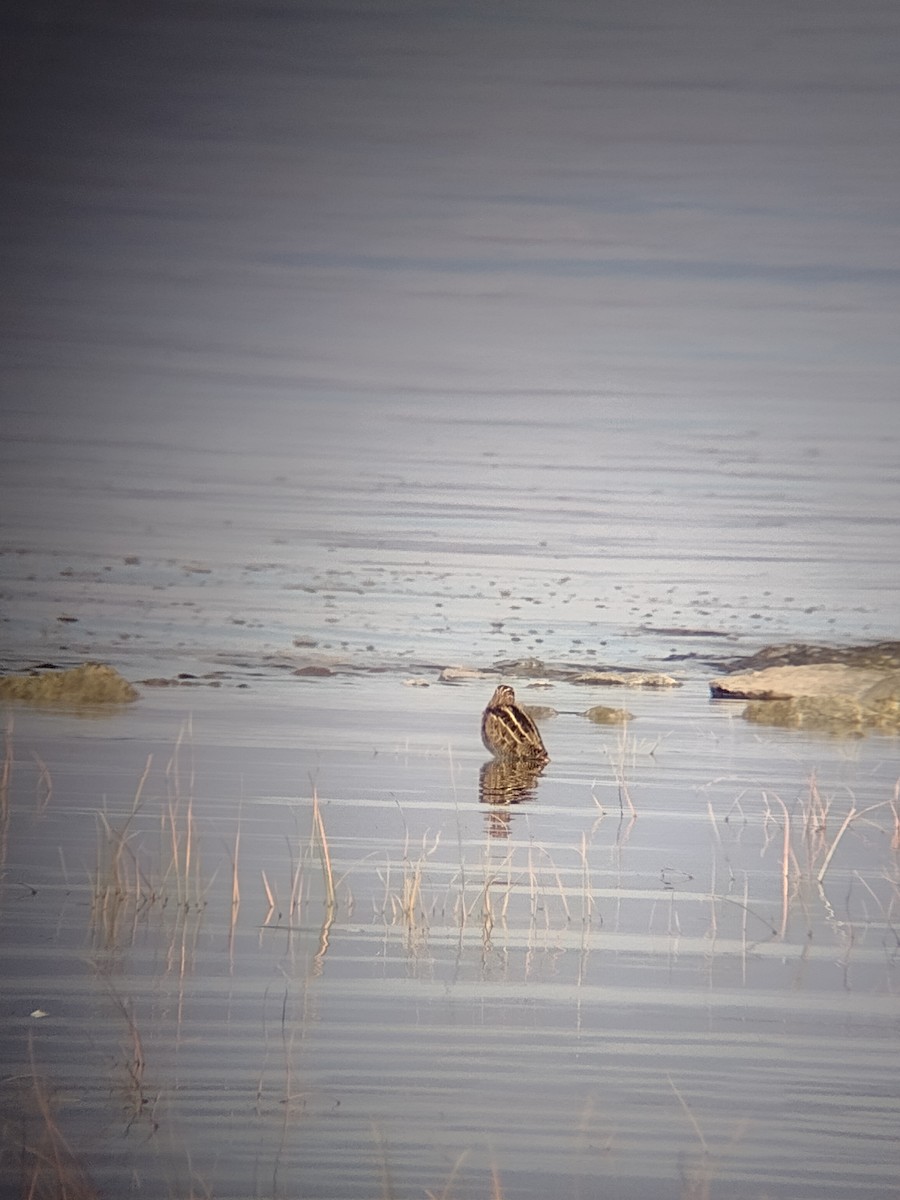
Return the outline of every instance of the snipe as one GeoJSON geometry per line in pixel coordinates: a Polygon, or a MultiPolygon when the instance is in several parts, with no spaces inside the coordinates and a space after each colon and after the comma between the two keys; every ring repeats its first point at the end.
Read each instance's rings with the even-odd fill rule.
{"type": "Polygon", "coordinates": [[[507,685],[500,685],[496,689],[483,713],[481,729],[483,743],[495,757],[524,759],[536,765],[546,763],[549,758],[538,730],[532,718],[517,704],[513,688],[507,685]]]}

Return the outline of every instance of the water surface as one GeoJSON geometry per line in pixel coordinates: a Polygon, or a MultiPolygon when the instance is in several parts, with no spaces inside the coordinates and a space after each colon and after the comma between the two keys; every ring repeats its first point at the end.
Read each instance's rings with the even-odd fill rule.
{"type": "Polygon", "coordinates": [[[104,659],[135,680],[184,678],[106,716],[17,710],[11,714],[0,899],[3,1194],[18,1195],[37,1169],[78,1195],[387,1197],[894,1198],[898,1173],[896,740],[847,741],[745,725],[738,704],[708,700],[710,664],[778,641],[855,642],[897,637],[900,428],[897,405],[897,13],[887,4],[627,5],[286,6],[238,0],[224,7],[20,11],[6,16],[0,238],[4,259],[0,656],[6,668],[104,659]],[[560,710],[542,726],[552,760],[540,778],[512,780],[520,801],[491,805],[477,723],[501,662],[535,658],[519,696],[560,710]],[[665,669],[683,685],[664,692],[577,686],[554,675],[573,666],[665,669]],[[578,714],[601,702],[633,713],[626,730],[597,728],[578,714]],[[451,687],[437,677],[451,663],[490,672],[451,687]]]}

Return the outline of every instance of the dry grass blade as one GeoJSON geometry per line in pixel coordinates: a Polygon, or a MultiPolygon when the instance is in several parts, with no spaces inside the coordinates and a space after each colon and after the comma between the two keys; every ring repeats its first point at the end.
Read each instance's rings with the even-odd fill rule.
{"type": "Polygon", "coordinates": [[[569,907],[565,889],[558,868],[549,853],[545,849],[544,853],[549,862],[555,878],[560,900],[565,916],[567,922],[571,922],[571,913],[569,907]]]}
{"type": "Polygon", "coordinates": [[[321,862],[325,887],[325,903],[328,908],[332,909],[336,906],[335,884],[329,847],[316,789],[313,789],[313,842],[321,862]]]}
{"type": "Polygon", "coordinates": [[[53,789],[52,780],[49,769],[40,757],[33,751],[32,756],[38,768],[39,773],[36,796],[36,812],[40,817],[44,814],[52,797],[53,789]]]}
{"type": "Polygon", "coordinates": [[[434,1192],[427,1189],[425,1193],[429,1200],[451,1200],[452,1194],[452,1187],[456,1178],[469,1155],[468,1150],[463,1150],[459,1155],[452,1168],[451,1172],[440,1193],[434,1192]]]}
{"type": "Polygon", "coordinates": [[[267,924],[275,910],[277,901],[269,882],[264,868],[261,872],[261,876],[267,902],[268,908],[264,924],[267,924]]]}
{"type": "Polygon", "coordinates": [[[416,923],[416,911],[420,901],[422,886],[422,865],[420,861],[414,865],[405,863],[402,891],[399,903],[401,912],[407,924],[412,925],[416,923]]]}
{"type": "Polygon", "coordinates": [[[594,900],[590,861],[588,853],[588,843],[586,834],[582,832],[580,844],[580,853],[582,877],[582,887],[583,905],[582,916],[583,924],[590,928],[593,919],[595,904],[594,900]]]}
{"type": "Polygon", "coordinates": [[[113,939],[123,909],[130,904],[135,911],[153,898],[153,891],[129,842],[132,824],[140,808],[142,794],[152,763],[152,755],[149,755],[134,798],[131,811],[123,826],[117,830],[111,826],[104,813],[98,813],[99,833],[97,851],[97,868],[92,880],[92,920],[102,931],[107,940],[113,939]]]}
{"type": "Polygon", "coordinates": [[[9,796],[13,762],[12,733],[14,729],[11,716],[6,725],[4,737],[4,753],[2,767],[0,767],[0,869],[5,864],[8,842],[10,807],[9,796]]]}
{"type": "Polygon", "coordinates": [[[790,815],[786,806],[780,797],[776,795],[775,799],[782,809],[784,820],[781,865],[782,899],[782,916],[778,936],[783,938],[786,934],[790,907],[790,889],[791,865],[796,863],[791,844],[791,822],[790,815]]]}
{"type": "Polygon", "coordinates": [[[816,882],[821,884],[829,867],[840,842],[850,825],[855,821],[869,813],[890,804],[890,801],[882,801],[858,810],[854,805],[847,814],[828,850],[821,866],[816,875],[816,882]]]}
{"type": "Polygon", "coordinates": [[[384,1200],[391,1200],[394,1193],[392,1179],[387,1154],[387,1146],[383,1130],[379,1125],[373,1122],[373,1135],[379,1148],[379,1160],[381,1168],[382,1196],[384,1200]]]}
{"type": "Polygon", "coordinates": [[[9,811],[9,793],[12,774],[13,758],[13,723],[11,717],[7,722],[4,734],[4,754],[2,766],[0,770],[0,821],[4,822],[8,819],[9,811]]]}
{"type": "Polygon", "coordinates": [[[417,927],[423,934],[427,929],[428,922],[423,895],[423,887],[425,879],[425,866],[440,844],[440,834],[436,834],[430,845],[427,834],[423,836],[421,852],[415,862],[411,859],[409,849],[409,835],[407,830],[404,842],[403,853],[403,872],[401,890],[399,895],[390,894],[391,907],[395,918],[400,915],[410,931],[417,927]]]}
{"type": "Polygon", "coordinates": [[[164,874],[164,878],[174,875],[178,903],[183,910],[200,909],[204,906],[207,887],[202,880],[199,858],[196,851],[197,831],[193,813],[193,800],[195,780],[192,753],[192,724],[189,717],[180,728],[172,755],[166,767],[166,774],[169,798],[166,810],[162,816],[162,837],[168,845],[169,864],[164,874]],[[191,756],[187,771],[187,798],[183,819],[182,759],[185,740],[191,756]]]}
{"type": "Polygon", "coordinates": [[[288,840],[288,851],[291,868],[291,884],[287,914],[293,919],[299,913],[301,902],[302,865],[300,861],[295,862],[293,848],[288,840]]]}
{"type": "Polygon", "coordinates": [[[667,1071],[666,1076],[671,1088],[688,1119],[696,1135],[705,1154],[709,1155],[710,1151],[702,1130],[696,1118],[680,1091],[675,1084],[670,1074],[667,1071]]]}
{"type": "Polygon", "coordinates": [[[32,1038],[29,1034],[28,1047],[31,1075],[31,1086],[29,1098],[38,1126],[36,1134],[32,1139],[23,1131],[20,1150],[20,1195],[31,1200],[97,1200],[100,1194],[91,1182],[87,1170],[64,1137],[55,1118],[52,1096],[44,1080],[39,1077],[35,1064],[32,1038]]]}
{"type": "Polygon", "coordinates": [[[629,791],[626,773],[626,762],[630,754],[633,766],[637,749],[636,739],[629,740],[627,723],[622,728],[617,744],[617,755],[612,764],[616,781],[620,812],[623,817],[627,813],[632,820],[637,817],[637,811],[629,791]]]}
{"type": "Polygon", "coordinates": [[[152,1115],[155,1101],[151,1102],[151,1098],[146,1091],[145,1080],[146,1060],[141,1036],[131,1006],[125,1002],[112,985],[108,978],[103,977],[107,992],[116,1008],[123,1018],[128,1032],[127,1055],[125,1062],[125,1094],[129,1116],[128,1129],[140,1118],[149,1116],[153,1131],[157,1130],[157,1124],[152,1115]]]}
{"type": "Polygon", "coordinates": [[[240,906],[240,892],[238,870],[240,843],[240,827],[238,827],[235,837],[234,849],[230,856],[232,865],[232,909],[237,910],[240,906]]]}
{"type": "Polygon", "coordinates": [[[170,799],[163,820],[165,841],[168,845],[169,864],[164,877],[174,876],[177,901],[180,908],[186,911],[193,907],[200,907],[202,903],[202,890],[199,874],[199,864],[196,859],[194,849],[196,835],[191,801],[189,800],[184,820],[180,820],[177,801],[170,799]]]}
{"type": "Polygon", "coordinates": [[[492,1184],[492,1189],[491,1194],[492,1200],[503,1200],[503,1191],[498,1168],[493,1163],[491,1168],[492,1184]]]}

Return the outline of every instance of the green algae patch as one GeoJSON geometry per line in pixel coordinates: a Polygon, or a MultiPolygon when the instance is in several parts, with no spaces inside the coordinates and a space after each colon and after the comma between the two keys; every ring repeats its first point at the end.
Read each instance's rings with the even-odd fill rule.
{"type": "Polygon", "coordinates": [[[81,666],[61,671],[45,671],[8,676],[0,680],[0,700],[12,700],[35,705],[59,705],[79,707],[102,706],[130,703],[138,699],[139,691],[113,668],[105,664],[86,663],[81,666]]]}

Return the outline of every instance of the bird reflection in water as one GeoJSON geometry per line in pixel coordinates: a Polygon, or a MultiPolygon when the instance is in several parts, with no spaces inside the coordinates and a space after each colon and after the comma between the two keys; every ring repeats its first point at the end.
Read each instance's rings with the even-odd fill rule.
{"type": "Polygon", "coordinates": [[[480,771],[479,784],[479,801],[492,807],[487,819],[487,831],[490,837],[508,838],[511,815],[511,806],[534,799],[537,789],[537,782],[546,764],[525,759],[497,758],[484,763],[480,771]]]}

